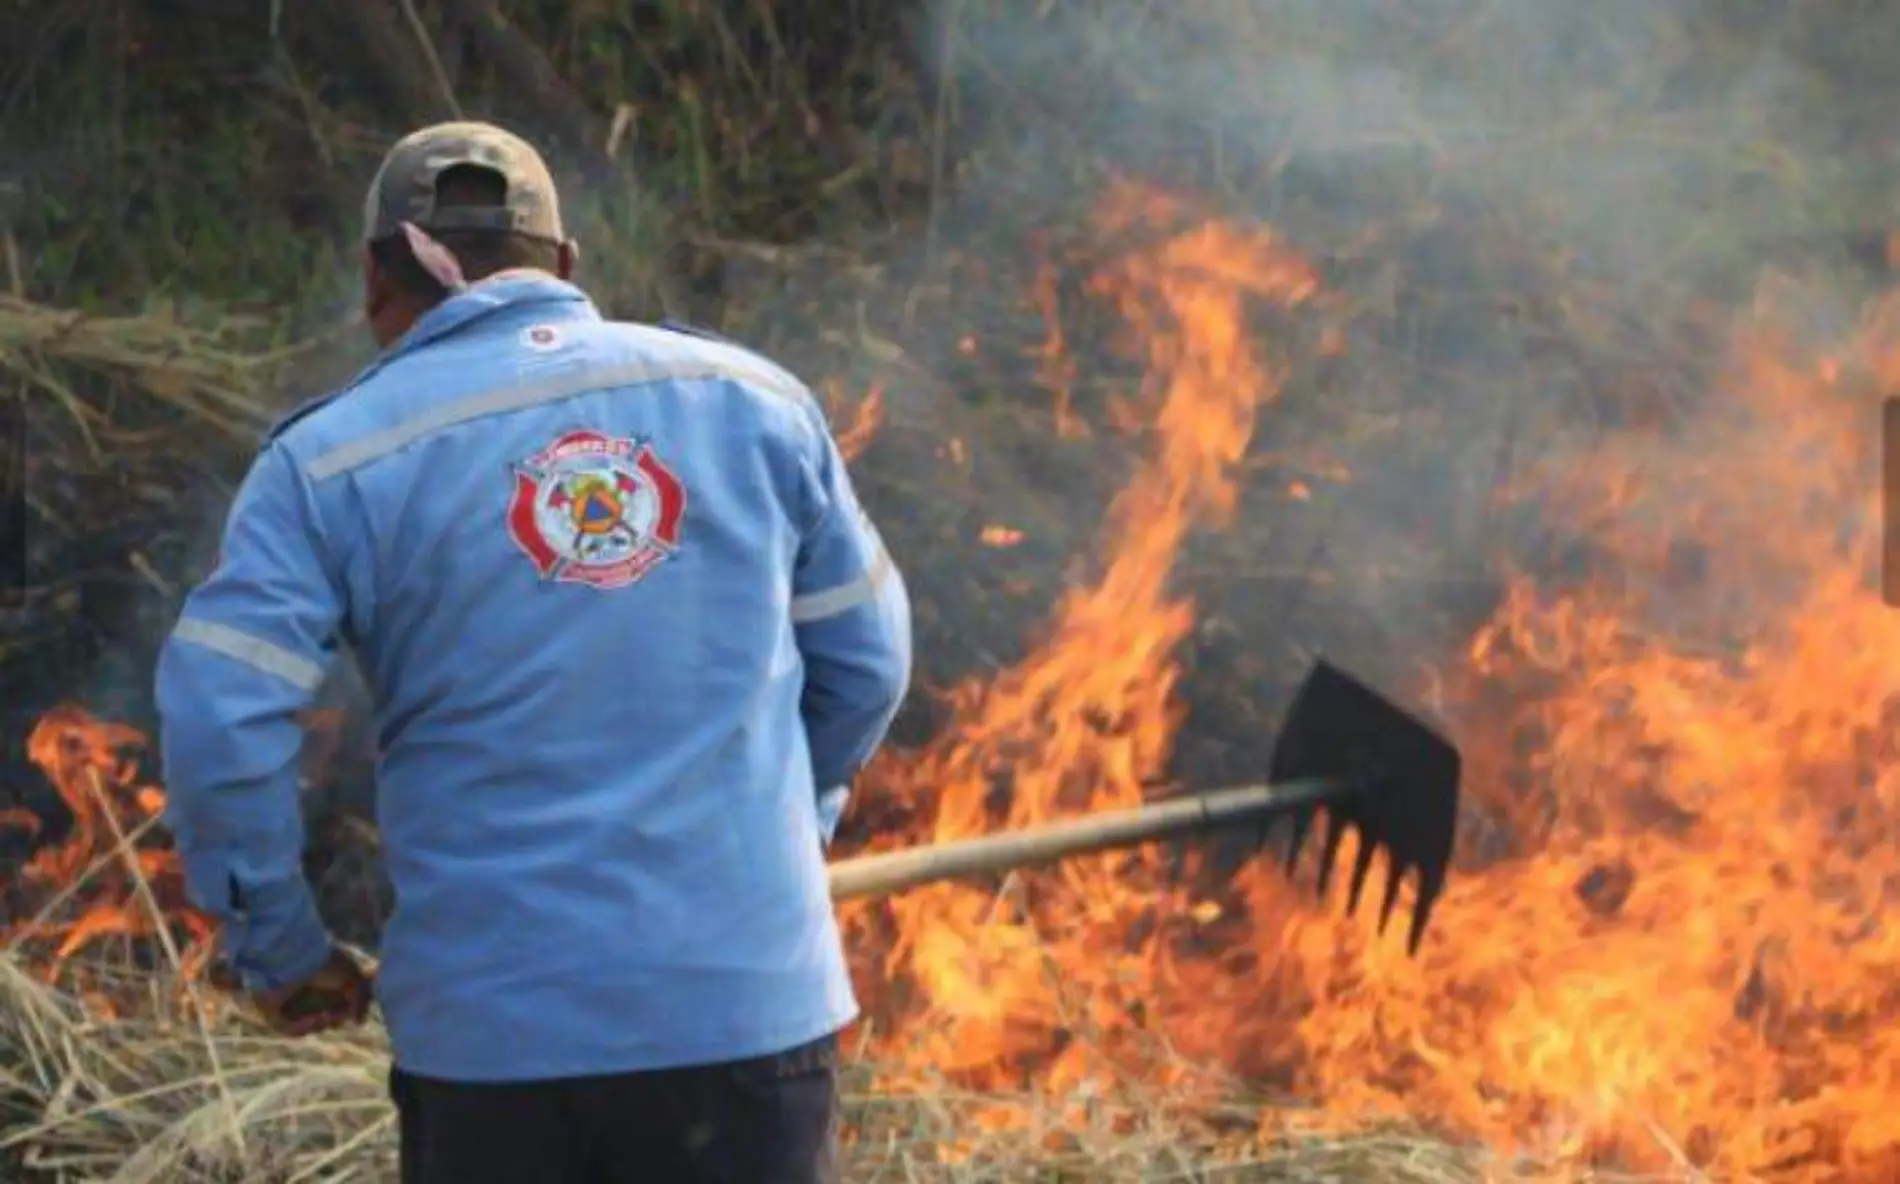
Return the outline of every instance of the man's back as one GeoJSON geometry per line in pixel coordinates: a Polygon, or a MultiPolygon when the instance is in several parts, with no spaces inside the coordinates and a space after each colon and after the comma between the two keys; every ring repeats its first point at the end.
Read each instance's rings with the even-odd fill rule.
{"type": "MultiPolygon", "coordinates": [[[[442,305],[352,389],[281,430],[260,462],[292,472],[306,521],[345,613],[341,625],[377,691],[382,747],[378,813],[398,905],[385,937],[379,990],[401,1065],[410,1072],[458,1080],[524,1080],[693,1064],[765,1054],[835,1031],[856,1013],[825,883],[822,851],[844,783],[881,736],[908,677],[908,627],[902,585],[857,504],[815,401],[790,375],[736,347],[658,328],[603,322],[577,290],[545,276],[491,279],[442,305]]],[[[185,616],[213,622],[249,581],[269,579],[270,547],[232,548],[185,616]]],[[[168,663],[200,661],[171,647],[168,663]]]]}

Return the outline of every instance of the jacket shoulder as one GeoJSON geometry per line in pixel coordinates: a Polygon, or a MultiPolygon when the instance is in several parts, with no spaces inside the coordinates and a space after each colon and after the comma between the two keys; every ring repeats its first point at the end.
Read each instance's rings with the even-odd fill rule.
{"type": "Polygon", "coordinates": [[[368,384],[384,370],[388,360],[379,358],[356,374],[342,385],[325,393],[307,399],[280,417],[263,435],[260,447],[267,447],[281,439],[294,428],[312,420],[321,412],[337,403],[343,396],[368,384]]]}
{"type": "Polygon", "coordinates": [[[281,416],[263,435],[262,444],[267,446],[282,437],[292,427],[332,404],[342,392],[338,389],[308,399],[281,416]]]}
{"type": "Polygon", "coordinates": [[[668,317],[657,322],[657,327],[664,330],[729,346],[739,347],[739,343],[730,338],[698,325],[668,317]]]}
{"type": "Polygon", "coordinates": [[[739,381],[754,391],[808,411],[817,408],[817,402],[806,384],[782,365],[738,341],[702,327],[668,318],[649,325],[624,324],[635,334],[669,341],[664,350],[677,358],[689,359],[739,381]]]}

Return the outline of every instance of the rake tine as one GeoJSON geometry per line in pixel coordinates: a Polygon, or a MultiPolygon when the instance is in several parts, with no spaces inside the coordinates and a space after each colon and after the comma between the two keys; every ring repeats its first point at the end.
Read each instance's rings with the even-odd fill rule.
{"type": "Polygon", "coordinates": [[[1404,877],[1404,868],[1395,863],[1390,866],[1378,921],[1377,931],[1381,936],[1385,933],[1398,900],[1404,877]]]}
{"type": "Polygon", "coordinates": [[[1328,811],[1325,837],[1318,872],[1318,892],[1323,897],[1327,894],[1346,827],[1344,819],[1334,812],[1328,811]]]}
{"type": "Polygon", "coordinates": [[[1374,863],[1377,847],[1371,836],[1362,833],[1358,848],[1349,889],[1347,910],[1348,914],[1356,914],[1368,876],[1374,863]]]}
{"type": "Polygon", "coordinates": [[[1285,866],[1290,873],[1295,867],[1315,817],[1315,811],[1310,808],[1303,808],[1292,814],[1291,827],[1285,858],[1285,866]]]}
{"type": "Polygon", "coordinates": [[[1410,933],[1408,939],[1408,953],[1415,955],[1421,943],[1432,913],[1443,889],[1443,874],[1435,876],[1422,875],[1410,933]]]}

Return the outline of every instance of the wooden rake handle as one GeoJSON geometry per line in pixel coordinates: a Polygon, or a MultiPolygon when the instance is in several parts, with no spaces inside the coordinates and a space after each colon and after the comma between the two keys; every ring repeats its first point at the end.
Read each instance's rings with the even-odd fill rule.
{"type": "Polygon", "coordinates": [[[927,883],[993,874],[1042,865],[1085,854],[1129,848],[1168,837],[1216,829],[1242,822],[1255,823],[1292,810],[1326,804],[1348,789],[1344,784],[1322,778],[1215,790],[1188,797],[1067,819],[1002,833],[846,859],[829,865],[830,896],[836,901],[893,895],[927,883]]]}

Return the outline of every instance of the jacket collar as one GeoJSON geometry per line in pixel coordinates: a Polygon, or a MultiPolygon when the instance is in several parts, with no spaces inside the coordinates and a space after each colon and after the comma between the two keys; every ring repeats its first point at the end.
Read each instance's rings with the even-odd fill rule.
{"type": "Polygon", "coordinates": [[[493,274],[450,296],[421,317],[404,336],[392,344],[377,361],[377,367],[509,310],[538,306],[539,314],[550,320],[601,320],[601,315],[588,296],[576,286],[544,272],[527,269],[516,269],[493,274]]]}

